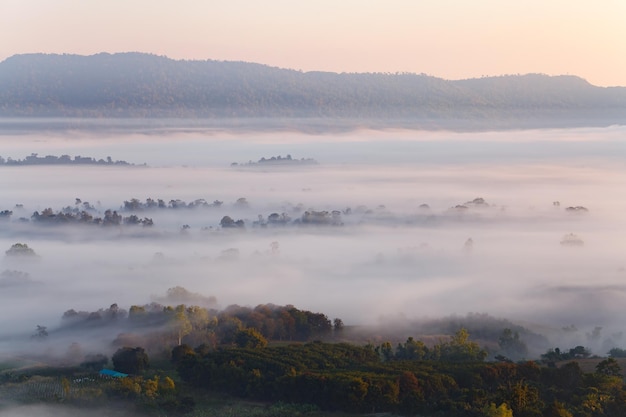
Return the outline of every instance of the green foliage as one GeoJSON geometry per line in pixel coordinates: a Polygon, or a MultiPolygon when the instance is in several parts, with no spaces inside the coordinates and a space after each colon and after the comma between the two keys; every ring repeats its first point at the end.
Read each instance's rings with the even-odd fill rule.
{"type": "Polygon", "coordinates": [[[24,243],[15,243],[4,253],[10,257],[22,257],[31,258],[38,257],[34,250],[24,243]]]}
{"type": "Polygon", "coordinates": [[[549,349],[546,353],[541,355],[541,360],[547,363],[550,362],[555,362],[562,361],[571,360],[579,358],[585,358],[589,357],[591,353],[584,347],[580,345],[570,349],[566,352],[562,352],[558,347],[553,349],[549,349]]]}
{"type": "Polygon", "coordinates": [[[309,404],[303,404],[287,403],[278,401],[280,402],[273,404],[266,409],[262,417],[294,417],[301,416],[313,413],[315,413],[320,410],[317,406],[309,404]]]}
{"type": "Polygon", "coordinates": [[[604,360],[599,363],[596,367],[596,372],[602,375],[620,377],[622,374],[622,370],[620,366],[616,360],[612,357],[604,360]]]}
{"type": "Polygon", "coordinates": [[[93,371],[97,371],[103,368],[108,362],[108,357],[102,354],[91,354],[86,356],[80,366],[89,369],[93,371]]]}
{"type": "MultiPolygon", "coordinates": [[[[572,362],[551,364],[547,368],[533,362],[516,363],[509,361],[484,363],[485,351],[472,341],[468,330],[461,328],[451,337],[431,346],[411,337],[394,347],[390,342],[362,347],[344,343],[279,343],[267,345],[267,334],[283,338],[328,335],[333,339],[332,323],[322,314],[299,310],[292,306],[260,305],[254,308],[231,306],[221,313],[194,306],[163,306],[155,304],[131,307],[129,322],[135,325],[156,325],[167,330],[162,339],[172,344],[176,324],[182,320],[191,327],[190,333],[181,337],[191,341],[194,333],[214,334],[230,341],[228,345],[204,344],[194,349],[184,344],[173,347],[171,357],[182,382],[160,370],[143,377],[131,377],[107,382],[107,387],[94,388],[94,398],[98,391],[144,404],[151,414],[179,415],[194,410],[194,398],[180,396],[180,391],[196,393],[211,390],[248,399],[294,405],[294,415],[307,404],[325,410],[359,413],[391,413],[403,415],[446,415],[535,417],[547,415],[596,417],[621,415],[626,406],[626,395],[617,362],[612,357],[599,363],[595,373],[586,374],[575,360],[588,356],[588,350],[579,345],[564,353],[557,348],[548,352],[545,357],[559,360],[570,358],[572,362]]],[[[138,374],[149,365],[143,348],[125,348],[118,349],[113,358],[114,367],[122,372],[138,374]]],[[[63,380],[58,378],[54,386],[56,398],[78,396],[70,376],[63,380]]],[[[501,335],[501,349],[520,341],[517,334],[507,328],[501,335]]],[[[102,317],[124,317],[114,304],[110,309],[97,312],[102,317]]],[[[28,382],[30,378],[18,379],[8,373],[3,374],[0,383],[28,382]]],[[[289,406],[275,409],[275,415],[286,415],[289,406]]],[[[95,363],[107,357],[96,356],[89,359],[95,363]]],[[[67,319],[81,314],[72,312],[67,319]]]]}
{"type": "Polygon", "coordinates": [[[260,399],[315,404],[324,409],[356,412],[400,410],[409,411],[436,409],[447,401],[449,393],[458,389],[457,383],[451,376],[429,371],[423,376],[423,368],[416,362],[411,366],[406,362],[390,361],[391,368],[383,368],[378,354],[372,349],[345,344],[330,344],[317,342],[303,345],[273,346],[262,349],[220,349],[203,355],[187,356],[179,363],[178,370],[183,379],[192,385],[225,391],[230,394],[260,399]],[[408,365],[421,370],[420,376],[405,370],[408,365]]]}
{"type": "Polygon", "coordinates": [[[421,360],[426,359],[429,355],[429,350],[423,342],[414,340],[413,337],[409,337],[404,345],[399,344],[396,351],[396,359],[417,360],[421,360]]]}
{"type": "Polygon", "coordinates": [[[267,346],[267,341],[260,332],[255,329],[251,328],[241,329],[236,332],[234,340],[236,345],[241,348],[262,348],[267,346]]]}
{"type": "Polygon", "coordinates": [[[393,359],[394,357],[394,353],[393,348],[390,342],[389,343],[388,341],[383,343],[379,346],[375,348],[376,353],[380,356],[383,361],[389,361],[393,359]]]}
{"type": "Polygon", "coordinates": [[[122,347],[115,352],[112,358],[112,360],[115,370],[119,372],[131,374],[139,374],[149,368],[149,359],[144,349],[140,347],[133,348],[129,347],[122,347]]]}
{"type": "Polygon", "coordinates": [[[147,379],[143,380],[142,389],[143,395],[150,399],[154,399],[158,396],[159,386],[159,379],[157,375],[151,379],[147,379]]]}
{"type": "MultiPolygon", "coordinates": [[[[127,314],[115,304],[108,309],[102,309],[92,312],[69,310],[63,314],[63,328],[79,327],[104,326],[109,325],[118,327],[126,321],[132,328],[143,327],[151,327],[156,328],[150,339],[138,337],[129,340],[128,333],[118,338],[117,345],[137,345],[152,344],[157,336],[168,348],[185,343],[192,346],[206,345],[211,348],[221,345],[236,344],[235,337],[241,329],[253,329],[268,341],[293,341],[328,340],[342,332],[335,329],[326,315],[305,310],[300,310],[292,306],[260,305],[254,308],[232,305],[220,312],[197,306],[187,306],[183,304],[175,306],[165,306],[155,302],[141,306],[132,304],[127,314]]],[[[181,287],[176,287],[170,292],[171,298],[190,297],[189,293],[181,287]]]]}
{"type": "Polygon", "coordinates": [[[137,324],[144,322],[147,317],[146,307],[133,305],[129,308],[128,317],[129,321],[130,321],[137,324]]]}
{"type": "Polygon", "coordinates": [[[513,360],[519,360],[525,358],[528,352],[527,346],[524,342],[520,340],[519,334],[516,330],[514,333],[511,329],[507,328],[503,330],[503,331],[498,341],[499,346],[501,351],[504,356],[513,360]]]}
{"type": "Polygon", "coordinates": [[[380,357],[382,361],[401,360],[437,360],[451,362],[483,361],[487,357],[487,352],[476,343],[469,340],[469,334],[466,329],[462,328],[453,335],[449,341],[443,341],[429,349],[422,341],[416,340],[410,336],[405,343],[399,343],[394,351],[390,342],[384,342],[373,349],[380,357]]]}
{"type": "Polygon", "coordinates": [[[612,348],[608,353],[611,357],[616,358],[622,358],[626,357],[626,349],[616,348],[612,348]]]}
{"type": "Polygon", "coordinates": [[[512,385],[503,389],[504,396],[516,415],[532,415],[534,411],[542,409],[543,405],[538,388],[534,385],[524,380],[520,379],[512,385]]]}
{"type": "Polygon", "coordinates": [[[444,342],[436,346],[435,347],[436,356],[441,360],[445,361],[454,362],[482,361],[487,357],[487,352],[481,348],[478,344],[469,340],[469,334],[465,328],[460,328],[454,335],[449,342],[444,342]]]}
{"type": "MultiPolygon", "coordinates": [[[[131,402],[150,415],[181,415],[194,412],[198,400],[196,415],[246,415],[262,417],[272,416],[325,415],[332,411],[368,414],[464,416],[481,417],[501,416],[532,417],[606,417],[621,416],[626,408],[626,393],[621,378],[599,372],[585,374],[575,361],[558,367],[541,367],[537,363],[489,362],[472,361],[454,362],[429,359],[413,360],[393,358],[385,362],[373,347],[361,347],[348,344],[316,342],[266,347],[262,349],[243,348],[191,349],[184,345],[174,348],[181,353],[176,365],[182,383],[161,369],[144,377],[136,376],[120,379],[96,379],[72,376],[73,371],[84,375],[84,369],[35,369],[36,374],[22,374],[20,379],[12,372],[3,374],[0,380],[0,392],[9,397],[20,391],[30,402],[39,400],[73,402],[84,405],[99,401],[109,404],[115,399],[131,402]],[[203,409],[208,390],[228,394],[228,408],[220,408],[210,411],[203,409]],[[251,402],[238,403],[232,396],[262,401],[267,405],[250,407],[251,402]]],[[[461,334],[454,343],[463,344],[469,341],[461,334]]],[[[609,360],[598,369],[613,362],[609,360]]]]}
{"type": "Polygon", "coordinates": [[[339,318],[335,318],[333,321],[333,328],[336,335],[338,335],[342,333],[344,329],[344,325],[343,320],[339,318]]]}
{"type": "Polygon", "coordinates": [[[168,398],[163,401],[159,402],[160,407],[168,413],[172,415],[184,415],[192,413],[196,407],[196,403],[193,397],[189,396],[182,396],[178,397],[174,397],[168,398]]]}
{"type": "Polygon", "coordinates": [[[563,403],[558,401],[554,401],[546,410],[545,417],[573,417],[573,414],[566,409],[563,403]]]}
{"type": "MultiPolygon", "coordinates": [[[[172,312],[170,320],[169,325],[173,330],[178,345],[182,345],[182,338],[193,330],[192,324],[188,316],[187,310],[185,305],[179,305],[172,312]]],[[[168,313],[167,307],[165,310],[166,314],[168,313]]]]}
{"type": "Polygon", "coordinates": [[[195,351],[189,346],[185,344],[182,344],[177,346],[172,349],[171,358],[172,363],[177,364],[186,356],[189,355],[195,355],[195,351]]]}
{"type": "Polygon", "coordinates": [[[496,407],[495,403],[493,402],[487,405],[481,410],[484,417],[513,417],[513,412],[505,402],[496,407]]]}
{"type": "MultiPolygon", "coordinates": [[[[469,335],[461,330],[450,341],[442,342],[444,355],[434,356],[428,349],[423,359],[400,359],[397,354],[388,353],[391,343],[384,343],[377,348],[343,344],[313,343],[284,346],[270,346],[263,349],[223,349],[185,356],[178,366],[178,371],[182,379],[192,386],[207,388],[246,398],[305,404],[314,404],[324,410],[338,410],[357,413],[372,412],[387,412],[405,415],[422,414],[538,417],[546,414],[567,416],[568,410],[578,410],[581,416],[594,407],[597,417],[600,409],[613,410],[626,403],[626,393],[621,385],[611,380],[585,375],[575,361],[558,368],[541,367],[532,362],[516,363],[510,362],[484,363],[479,349],[469,341],[469,335]],[[447,355],[455,360],[443,360],[447,355]]],[[[399,346],[406,351],[406,345],[423,347],[413,339],[399,346]]]]}
{"type": "Polygon", "coordinates": [[[405,371],[401,373],[398,379],[398,409],[403,412],[407,412],[414,411],[420,408],[420,405],[424,403],[424,393],[420,383],[414,372],[405,371]]]}

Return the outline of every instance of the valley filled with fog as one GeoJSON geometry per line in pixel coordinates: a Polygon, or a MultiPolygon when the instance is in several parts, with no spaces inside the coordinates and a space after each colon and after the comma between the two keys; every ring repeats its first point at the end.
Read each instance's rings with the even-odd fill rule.
{"type": "Polygon", "coordinates": [[[0,319],[1,340],[9,344],[33,333],[37,324],[54,329],[67,309],[94,311],[115,303],[124,308],[157,300],[170,288],[180,286],[195,293],[215,297],[220,308],[230,305],[287,304],[341,318],[346,325],[372,325],[477,313],[512,320],[547,336],[552,342],[581,343],[602,355],[604,347],[626,347],[621,316],[626,296],[626,223],[624,126],[599,129],[546,130],[495,132],[348,131],[313,135],[287,132],[158,131],[141,133],[76,130],[0,135],[1,157],[19,159],[29,155],[78,155],[128,161],[135,166],[0,166],[0,209],[13,212],[0,222],[0,246],[5,252],[15,243],[27,244],[37,255],[26,257],[0,254],[0,297],[5,313],[0,319]],[[86,209],[94,218],[110,210],[123,217],[134,215],[152,224],[89,224],[36,221],[32,216],[47,209],[77,213],[86,209]],[[315,164],[259,163],[260,158],[287,157],[294,160],[313,159],[315,164]],[[595,327],[603,327],[601,336],[591,340],[588,336],[595,327]],[[225,217],[242,222],[237,227],[223,222],[225,217]],[[162,207],[146,205],[147,200],[163,202],[162,207]]]}

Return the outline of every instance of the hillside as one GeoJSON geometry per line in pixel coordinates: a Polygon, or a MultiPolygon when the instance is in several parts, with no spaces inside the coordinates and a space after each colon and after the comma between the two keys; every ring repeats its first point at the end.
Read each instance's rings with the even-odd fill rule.
{"type": "Polygon", "coordinates": [[[271,118],[331,118],[365,120],[385,120],[387,124],[413,124],[436,127],[460,121],[469,126],[497,124],[512,127],[572,126],[620,124],[626,122],[626,87],[603,88],[594,86],[575,76],[518,75],[451,81],[420,74],[408,74],[303,72],[244,62],[198,61],[178,61],[163,57],[139,53],[101,54],[89,56],[33,54],[13,56],[0,63],[0,117],[32,116],[45,117],[72,117],[271,118]]]}

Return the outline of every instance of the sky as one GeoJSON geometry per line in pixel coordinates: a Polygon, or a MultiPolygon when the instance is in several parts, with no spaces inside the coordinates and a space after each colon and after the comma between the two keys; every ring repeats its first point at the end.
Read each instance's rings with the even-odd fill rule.
{"type": "Polygon", "coordinates": [[[205,59],[254,62],[302,71],[423,73],[447,79],[459,79],[510,74],[541,73],[552,75],[577,75],[598,86],[626,86],[626,0],[530,0],[520,1],[498,0],[343,0],[339,1],[249,0],[119,0],[97,1],[71,0],[1,0],[0,5],[0,61],[16,54],[41,52],[89,55],[100,52],[146,52],[178,59],[205,59]]]}

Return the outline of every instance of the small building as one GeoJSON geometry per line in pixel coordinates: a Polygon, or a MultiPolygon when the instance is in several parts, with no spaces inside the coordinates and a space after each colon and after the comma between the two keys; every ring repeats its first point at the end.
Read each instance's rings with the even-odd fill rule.
{"type": "Polygon", "coordinates": [[[102,369],[99,373],[100,377],[115,378],[123,378],[128,377],[128,374],[123,373],[108,369],[102,369]]]}

